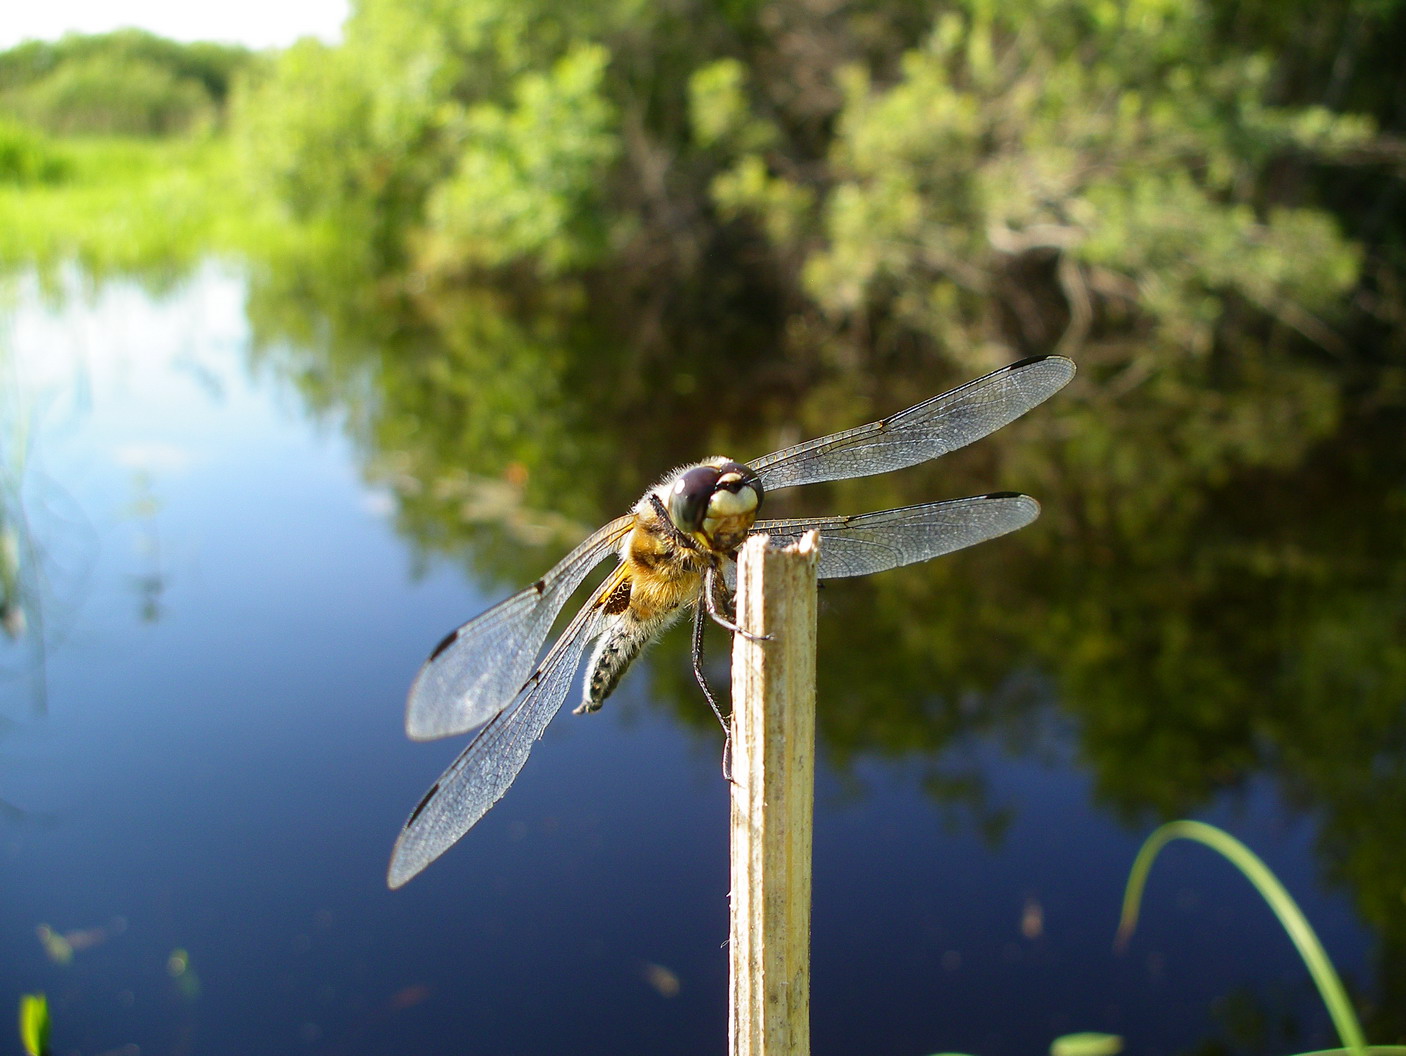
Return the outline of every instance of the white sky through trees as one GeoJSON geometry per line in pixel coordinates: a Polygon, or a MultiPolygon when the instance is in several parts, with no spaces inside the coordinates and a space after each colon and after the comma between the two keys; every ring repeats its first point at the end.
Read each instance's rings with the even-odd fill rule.
{"type": "Polygon", "coordinates": [[[131,26],[144,29],[161,36],[185,42],[201,40],[240,44],[255,48],[287,46],[302,36],[315,36],[330,42],[338,40],[348,11],[348,0],[243,0],[236,4],[191,3],[187,0],[50,0],[40,3],[25,3],[0,0],[0,51],[29,39],[57,40],[67,32],[94,34],[131,26]]]}

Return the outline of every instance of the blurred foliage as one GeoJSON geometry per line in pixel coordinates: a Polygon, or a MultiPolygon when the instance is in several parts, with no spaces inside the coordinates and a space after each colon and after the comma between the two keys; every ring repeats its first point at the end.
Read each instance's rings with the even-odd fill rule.
{"type": "Polygon", "coordinates": [[[393,266],[402,262],[417,237],[425,258],[457,273],[467,266],[511,264],[538,255],[545,271],[594,258],[602,235],[595,209],[596,193],[615,155],[617,119],[600,86],[608,53],[588,41],[601,24],[627,25],[648,6],[629,0],[601,3],[578,9],[535,3],[366,0],[357,6],[345,29],[346,42],[335,49],[305,40],[283,54],[273,69],[252,78],[236,106],[236,125],[252,179],[301,218],[322,218],[363,231],[376,261],[393,266]],[[425,225],[427,209],[439,222],[425,225]]]}
{"type": "MultiPolygon", "coordinates": [[[[161,140],[87,138],[50,143],[34,133],[19,136],[58,176],[45,181],[9,182],[0,176],[0,274],[33,268],[56,294],[63,266],[76,262],[90,280],[132,275],[159,289],[188,274],[198,261],[210,255],[274,257],[293,241],[306,251],[317,244],[310,231],[290,232],[275,209],[252,198],[234,171],[227,141],[207,137],[161,140]]],[[[5,126],[0,124],[0,159],[4,158],[5,126]]]]}
{"type": "Polygon", "coordinates": [[[26,121],[58,134],[161,135],[187,131],[213,121],[213,106],[199,82],[178,77],[165,68],[138,61],[130,62],[107,56],[95,56],[89,59],[67,63],[40,81],[5,97],[6,109],[26,121]]]}
{"type": "Polygon", "coordinates": [[[372,113],[369,90],[350,55],[305,38],[280,55],[277,67],[280,94],[277,107],[264,100],[270,90],[256,70],[246,94],[236,94],[231,115],[237,159],[255,190],[280,203],[295,220],[314,223],[325,218],[349,232],[357,232],[370,253],[392,256],[392,234],[407,222],[399,201],[408,195],[399,188],[417,178],[405,163],[398,172],[392,158],[406,153],[387,122],[372,113]]]}
{"type": "MultiPolygon", "coordinates": [[[[1376,127],[1401,128],[1390,92],[1331,91],[1386,67],[1343,70],[1360,48],[1326,70],[1313,47],[1293,50],[1294,64],[1330,81],[1317,101],[1288,88],[1268,46],[1286,35],[1259,7],[1147,0],[1112,6],[1093,0],[952,0],[926,18],[903,5],[869,1],[818,15],[803,3],[651,6],[616,0],[561,9],[490,1],[398,5],[371,0],[356,4],[343,46],[297,45],[251,86],[238,111],[251,173],[297,216],[331,218],[364,232],[378,266],[440,282],[495,273],[504,280],[611,269],[619,282],[656,287],[662,274],[704,285],[720,265],[769,276],[808,325],[791,351],[810,354],[817,331],[872,353],[916,347],[967,367],[990,362],[995,348],[1028,352],[1129,345],[1173,358],[1205,356],[1240,341],[1283,343],[1287,334],[1339,353],[1365,251],[1323,207],[1322,181],[1285,174],[1395,163],[1398,189],[1403,151],[1376,127]],[[1334,96],[1360,104],[1352,113],[1332,108],[1334,96]]],[[[1400,40],[1406,6],[1338,0],[1331,17],[1400,40]]],[[[1321,27],[1330,17],[1304,4],[1297,17],[1321,27]]]]}
{"type": "Polygon", "coordinates": [[[51,1023],[47,1000],[43,993],[21,994],[18,1015],[20,1040],[24,1052],[30,1056],[46,1056],[50,1052],[49,1041],[51,1030],[51,1023]]]}
{"type": "Polygon", "coordinates": [[[28,185],[58,183],[65,177],[70,169],[66,156],[41,134],[12,121],[0,119],[0,184],[28,185]]]}
{"type": "Polygon", "coordinates": [[[605,231],[601,222],[599,173],[610,165],[616,152],[613,108],[600,92],[607,55],[598,45],[573,48],[545,74],[526,73],[516,83],[510,107],[481,102],[464,113],[461,126],[455,133],[464,143],[451,178],[435,187],[428,201],[426,239],[417,256],[436,272],[501,266],[519,260],[532,260],[547,276],[596,260],[605,247],[605,231]]]}
{"type": "Polygon", "coordinates": [[[0,112],[55,134],[161,136],[186,133],[208,126],[218,119],[237,73],[251,62],[254,54],[242,47],[209,43],[180,44],[133,28],[100,35],[69,34],[57,42],[28,41],[0,54],[0,112]]]}
{"type": "Polygon", "coordinates": [[[222,104],[230,92],[235,75],[251,61],[253,53],[241,46],[206,42],[182,43],[160,37],[139,29],[122,29],[110,33],[90,35],[71,33],[56,42],[28,40],[0,54],[0,92],[6,92],[38,82],[70,62],[84,62],[97,58],[148,64],[168,69],[174,76],[199,82],[214,101],[222,104]]]}

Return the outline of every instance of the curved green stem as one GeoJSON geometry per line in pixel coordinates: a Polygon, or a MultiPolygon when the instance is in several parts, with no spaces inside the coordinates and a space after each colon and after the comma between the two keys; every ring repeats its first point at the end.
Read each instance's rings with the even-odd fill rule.
{"type": "Polygon", "coordinates": [[[1184,838],[1199,842],[1218,852],[1232,863],[1262,895],[1294,943],[1323,999],[1343,1046],[1357,1056],[1364,1056],[1367,1049],[1361,1026],[1338,975],[1311,926],[1288,892],[1260,858],[1241,842],[1218,828],[1201,822],[1182,820],[1162,825],[1147,838],[1133,863],[1125,892],[1117,940],[1118,949],[1125,946],[1137,922],[1142,893],[1153,861],[1162,848],[1173,839],[1184,838]]]}

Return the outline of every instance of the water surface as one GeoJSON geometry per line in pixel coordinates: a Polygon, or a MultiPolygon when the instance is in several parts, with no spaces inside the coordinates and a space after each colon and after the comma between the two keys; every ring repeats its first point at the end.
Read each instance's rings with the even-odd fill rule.
{"type": "MultiPolygon", "coordinates": [[[[119,281],[48,303],[31,283],[17,286],[6,332],[12,416],[4,440],[17,459],[26,541],[26,633],[0,640],[0,891],[0,998],[48,992],[57,1053],[719,1053],[726,1043],[727,788],[719,773],[720,733],[690,680],[681,632],[634,673],[599,716],[557,718],[508,795],[464,841],[399,893],[384,887],[388,850],[406,814],[460,745],[407,743],[401,728],[403,695],[423,655],[450,628],[508,591],[519,567],[545,569],[565,548],[562,525],[528,517],[543,532],[488,530],[477,558],[417,528],[415,508],[359,425],[363,407],[312,398],[300,350],[254,341],[242,275],[212,264],[159,295],[119,281]]],[[[1240,878],[1202,848],[1174,845],[1153,874],[1142,929],[1125,956],[1111,951],[1123,879],[1157,811],[1111,786],[1060,662],[1018,643],[994,645],[977,693],[921,677],[897,688],[866,668],[898,663],[864,647],[866,622],[883,636],[954,599],[1000,595],[993,572],[1052,542],[1018,537],[951,559],[947,594],[888,583],[827,588],[822,606],[821,763],[817,786],[813,1012],[816,1054],[1035,1053],[1069,1030],[1115,1031],[1138,1053],[1174,1053],[1216,1038],[1279,1052],[1329,1045],[1332,1038],[1288,940],[1240,878]]],[[[1370,994],[1392,962],[1389,943],[1324,849],[1324,801],[1294,796],[1272,768],[1253,767],[1186,801],[1260,852],[1301,902],[1340,968],[1370,994]]],[[[935,665],[953,644],[919,635],[905,648],[935,665]]],[[[628,456],[661,474],[678,460],[645,444],[628,456]]],[[[605,520],[619,509],[575,509],[572,518],[605,520]]],[[[1062,611],[1059,593],[1021,603],[1062,611]]],[[[1388,746],[1380,766],[1401,768],[1388,746]]]]}

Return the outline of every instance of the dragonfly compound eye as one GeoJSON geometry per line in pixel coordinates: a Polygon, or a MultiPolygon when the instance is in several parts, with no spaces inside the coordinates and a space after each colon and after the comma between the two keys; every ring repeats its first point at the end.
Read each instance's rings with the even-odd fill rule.
{"type": "Polygon", "coordinates": [[[755,520],[762,498],[762,487],[756,473],[749,468],[736,463],[727,463],[719,467],[719,476],[707,504],[707,509],[702,524],[702,532],[714,548],[725,551],[732,551],[745,539],[755,520]]]}
{"type": "Polygon", "coordinates": [[[668,510],[671,519],[680,530],[686,533],[694,533],[701,528],[720,475],[719,469],[712,466],[699,466],[688,470],[678,476],[669,491],[668,510]]]}

